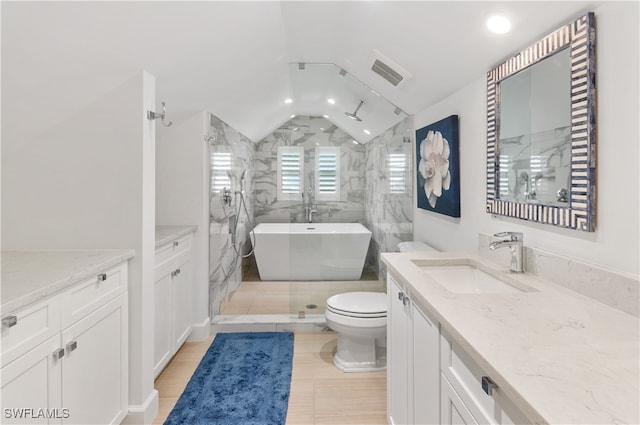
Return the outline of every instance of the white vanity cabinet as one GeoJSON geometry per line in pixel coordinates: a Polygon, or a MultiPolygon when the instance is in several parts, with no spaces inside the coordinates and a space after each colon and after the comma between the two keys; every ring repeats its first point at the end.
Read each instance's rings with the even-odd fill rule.
{"type": "Polygon", "coordinates": [[[3,419],[5,423],[118,424],[126,416],[128,406],[128,327],[127,262],[119,265],[71,287],[71,288],[2,317],[2,367],[0,371],[3,419]]]}
{"type": "Polygon", "coordinates": [[[441,424],[448,424],[526,424],[530,422],[498,388],[492,385],[491,376],[485,374],[482,370],[456,342],[443,330],[441,336],[441,424]]]}
{"type": "Polygon", "coordinates": [[[191,331],[191,301],[192,273],[191,268],[192,256],[191,251],[192,233],[176,239],[156,248],[155,287],[155,322],[154,365],[154,374],[156,378],[162,370],[188,337],[191,331]]]}
{"type": "Polygon", "coordinates": [[[428,424],[439,423],[439,393],[440,389],[439,346],[439,325],[416,305],[390,274],[388,276],[387,284],[388,292],[387,361],[387,387],[389,423],[393,425],[414,424],[428,424]]]}

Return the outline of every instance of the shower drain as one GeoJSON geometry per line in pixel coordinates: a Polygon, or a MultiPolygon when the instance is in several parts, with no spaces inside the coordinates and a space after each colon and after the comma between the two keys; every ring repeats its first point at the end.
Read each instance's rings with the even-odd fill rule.
{"type": "MultiPolygon", "coordinates": [[[[300,319],[304,319],[306,316],[306,312],[303,310],[302,310],[298,312],[298,318],[300,319]]],[[[317,305],[313,304],[309,304],[304,307],[309,310],[317,309],[318,307],[317,305]]]]}

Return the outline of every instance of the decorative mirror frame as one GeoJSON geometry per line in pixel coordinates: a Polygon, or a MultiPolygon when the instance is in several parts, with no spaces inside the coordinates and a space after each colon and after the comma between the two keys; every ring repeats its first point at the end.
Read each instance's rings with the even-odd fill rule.
{"type": "Polygon", "coordinates": [[[488,72],[487,77],[487,196],[486,209],[488,213],[506,216],[573,229],[590,232],[595,230],[595,156],[596,151],[595,136],[596,125],[595,44],[595,21],[593,12],[589,12],[571,23],[555,31],[488,72]],[[499,138],[499,85],[500,81],[547,57],[567,47],[570,48],[571,86],[571,160],[569,206],[548,205],[532,202],[502,201],[497,196],[497,183],[499,179],[499,168],[498,164],[499,138]]]}

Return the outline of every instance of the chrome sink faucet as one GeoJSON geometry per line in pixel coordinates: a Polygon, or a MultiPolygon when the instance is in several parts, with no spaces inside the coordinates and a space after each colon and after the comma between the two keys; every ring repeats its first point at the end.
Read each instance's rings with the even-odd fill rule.
{"type": "Polygon", "coordinates": [[[490,243],[489,249],[493,250],[504,247],[509,247],[511,254],[510,271],[516,273],[524,273],[524,256],[523,237],[523,233],[519,232],[501,232],[493,235],[493,238],[499,238],[490,243]]]}

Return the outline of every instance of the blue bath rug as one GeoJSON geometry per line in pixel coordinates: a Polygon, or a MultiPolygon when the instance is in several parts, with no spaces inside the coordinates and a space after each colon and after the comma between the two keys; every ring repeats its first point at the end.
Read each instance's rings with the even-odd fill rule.
{"type": "Polygon", "coordinates": [[[293,334],[288,332],[260,332],[258,333],[222,333],[217,335],[191,378],[184,391],[166,420],[164,425],[185,424],[230,425],[274,425],[285,424],[290,387],[293,355],[293,334]]]}

